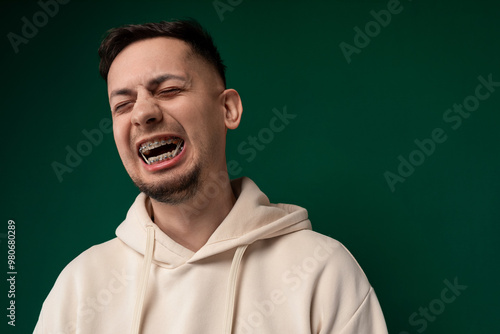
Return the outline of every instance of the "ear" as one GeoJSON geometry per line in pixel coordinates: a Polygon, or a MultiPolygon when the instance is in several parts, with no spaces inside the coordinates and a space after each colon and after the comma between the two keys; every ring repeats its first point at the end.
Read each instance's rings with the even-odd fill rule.
{"type": "Polygon", "coordinates": [[[226,89],[222,94],[224,95],[223,99],[224,103],[224,117],[225,125],[227,129],[236,129],[240,122],[243,109],[241,99],[237,91],[233,89],[226,89]]]}

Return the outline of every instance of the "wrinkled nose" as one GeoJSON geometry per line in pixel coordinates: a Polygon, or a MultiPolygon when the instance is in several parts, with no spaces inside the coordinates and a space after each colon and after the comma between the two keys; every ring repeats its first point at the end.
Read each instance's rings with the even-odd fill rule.
{"type": "Polygon", "coordinates": [[[146,126],[155,124],[161,121],[163,116],[161,110],[155,101],[153,97],[147,96],[141,95],[143,96],[138,96],[133,108],[132,112],[133,114],[131,118],[132,124],[136,126],[146,126]]]}

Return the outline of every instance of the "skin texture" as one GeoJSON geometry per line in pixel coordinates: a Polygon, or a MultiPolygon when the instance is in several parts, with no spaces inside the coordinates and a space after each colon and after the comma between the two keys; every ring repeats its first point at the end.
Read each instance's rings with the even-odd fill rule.
{"type": "Polygon", "coordinates": [[[182,41],[173,38],[157,37],[133,43],[120,52],[111,65],[108,77],[108,95],[112,114],[114,138],[120,156],[129,175],[141,191],[156,190],[157,198],[150,198],[155,224],[174,240],[192,251],[196,251],[203,246],[234,205],[235,199],[230,186],[226,165],[225,148],[227,129],[235,129],[239,124],[242,112],[242,104],[238,93],[232,89],[225,89],[221,78],[210,64],[191,52],[189,45],[182,41]],[[151,170],[138,155],[138,145],[143,141],[166,135],[174,135],[185,139],[184,151],[176,163],[156,170],[151,170]],[[206,196],[215,192],[218,196],[206,196]]]}

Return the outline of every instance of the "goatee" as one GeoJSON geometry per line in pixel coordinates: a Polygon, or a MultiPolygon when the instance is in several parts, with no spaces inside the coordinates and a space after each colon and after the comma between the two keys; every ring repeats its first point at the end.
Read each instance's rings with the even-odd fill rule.
{"type": "Polygon", "coordinates": [[[139,190],[151,198],[159,202],[173,205],[180,204],[192,198],[197,193],[199,186],[199,180],[201,172],[201,169],[197,164],[188,174],[182,175],[176,179],[169,182],[147,184],[139,180],[132,180],[139,190]]]}

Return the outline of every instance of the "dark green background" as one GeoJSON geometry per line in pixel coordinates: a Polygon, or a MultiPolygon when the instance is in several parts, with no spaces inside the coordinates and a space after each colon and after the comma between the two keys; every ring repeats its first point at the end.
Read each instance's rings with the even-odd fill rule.
{"type": "MultiPolygon", "coordinates": [[[[387,9],[387,1],[243,1],[220,19],[211,1],[93,1],[71,0],[16,54],[6,37],[8,32],[21,33],[23,15],[30,19],[40,8],[35,1],[1,2],[2,112],[2,214],[0,233],[6,233],[9,218],[17,222],[17,327],[12,330],[2,312],[2,332],[31,333],[42,303],[63,267],[86,248],[114,237],[114,232],[137,194],[118,157],[111,134],[59,182],[50,164],[54,161],[64,162],[67,144],[74,149],[85,138],[81,131],[95,129],[103,118],[110,118],[105,85],[98,75],[97,49],[103,32],[114,26],[175,18],[195,17],[212,33],[228,68],[228,86],[239,90],[245,107],[241,126],[228,134],[228,159],[237,161],[243,170],[233,178],[244,175],[252,177],[273,202],[292,202],[308,209],[314,229],[346,244],[364,269],[378,295],[391,333],[416,333],[422,327],[410,325],[408,317],[440,296],[446,279],[468,286],[426,329],[424,333],[499,333],[498,244],[500,210],[499,189],[500,89],[491,94],[456,131],[443,121],[443,112],[473,93],[480,75],[500,82],[499,5],[496,1],[463,1],[401,0],[402,9],[348,65],[339,47],[340,42],[353,43],[355,25],[362,28],[373,19],[369,11],[387,9]],[[399,154],[407,158],[416,147],[413,140],[428,138],[434,128],[442,128],[448,137],[404,183],[398,183],[392,193],[384,177],[384,171],[397,172],[399,154]],[[298,115],[251,161],[237,151],[238,145],[270,124],[273,108],[298,115]]],[[[1,237],[1,268],[6,276],[6,239],[1,237]]],[[[7,308],[6,283],[2,278],[1,310],[7,308]]]]}

